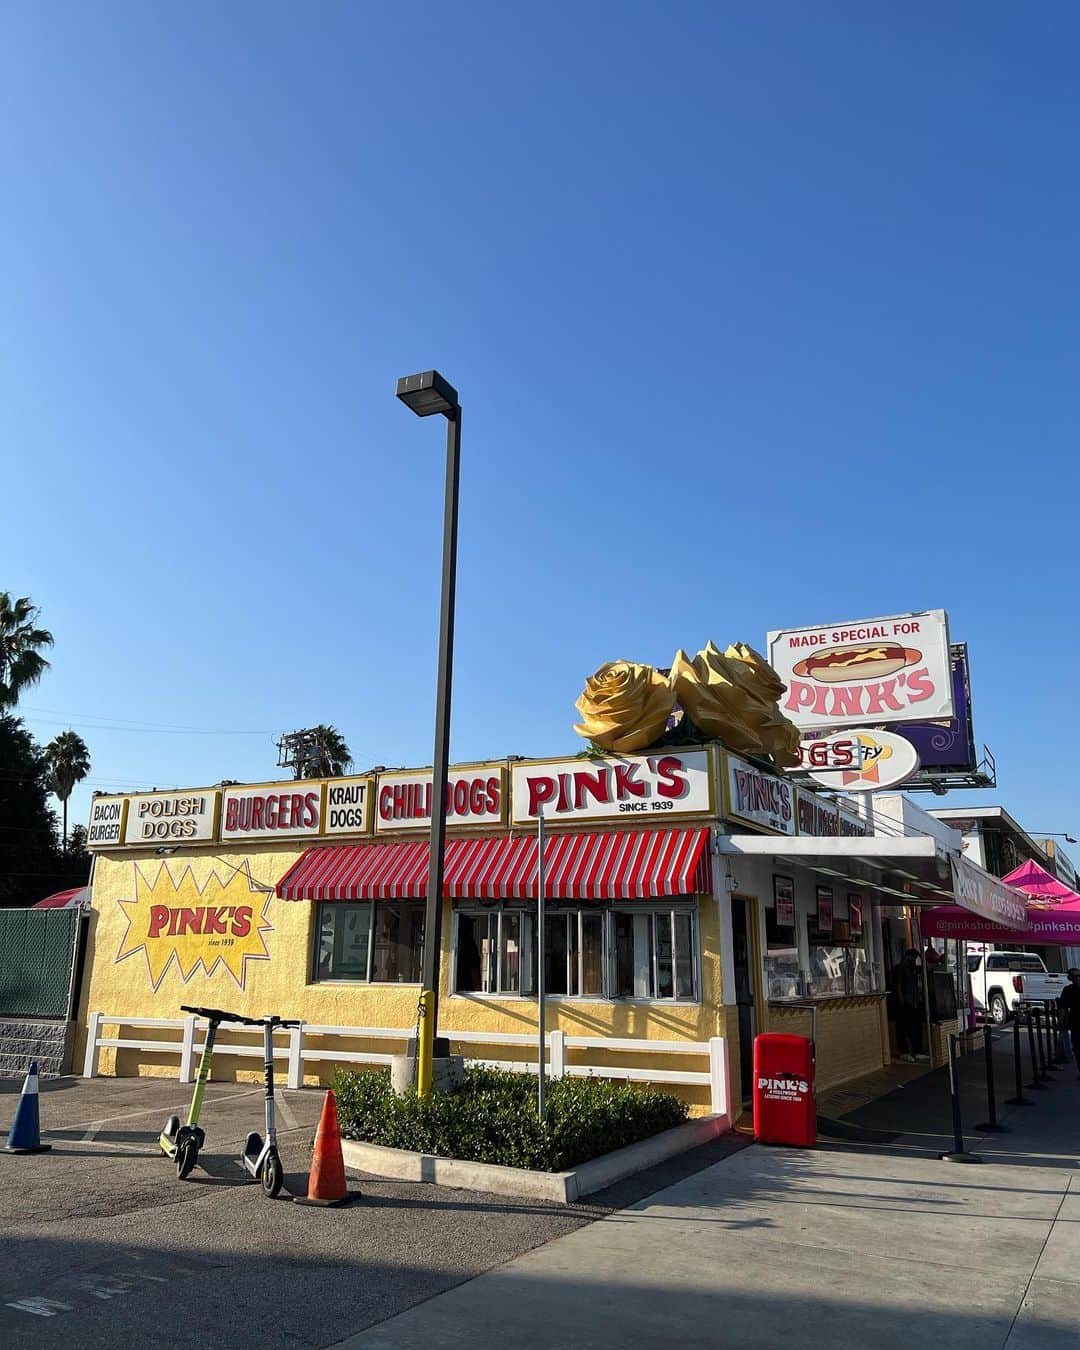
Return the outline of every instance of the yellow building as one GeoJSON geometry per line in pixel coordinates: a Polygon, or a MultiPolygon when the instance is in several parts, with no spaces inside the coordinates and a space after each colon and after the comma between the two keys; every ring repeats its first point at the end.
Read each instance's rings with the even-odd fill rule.
{"type": "MultiPolygon", "coordinates": [[[[889,905],[951,901],[947,842],[873,835],[871,819],[853,805],[793,787],[788,780],[714,746],[631,755],[455,766],[449,780],[439,1028],[467,1057],[527,1063],[536,1054],[536,832],[541,810],[547,827],[544,943],[547,1023],[552,1069],[588,1065],[672,1084],[699,1112],[717,1108],[717,1073],[725,1078],[726,1107],[734,1119],[749,1091],[752,1037],[760,1030],[816,1030],[819,1090],[879,1068],[891,1058],[884,992],[888,961],[881,936],[889,905]]],[[[430,769],[319,781],[240,785],[95,799],[87,837],[94,859],[87,965],[80,998],[76,1064],[105,1074],[177,1076],[178,1062],[190,1074],[194,1029],[184,1029],[182,1005],[303,1019],[303,1033],[281,1040],[291,1082],[323,1083],[338,1063],[380,1063],[417,1024],[432,774],[430,769]]],[[[224,1031],[214,1076],[257,1078],[255,1041],[224,1031]]]]}

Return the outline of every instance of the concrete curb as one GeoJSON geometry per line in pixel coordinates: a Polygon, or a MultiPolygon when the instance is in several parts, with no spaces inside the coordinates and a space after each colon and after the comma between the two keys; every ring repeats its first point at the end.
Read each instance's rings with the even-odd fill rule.
{"type": "Polygon", "coordinates": [[[440,1157],[350,1140],[341,1141],[346,1169],[388,1178],[425,1182],[495,1194],[517,1196],[568,1204],[729,1131],[732,1125],[727,1114],[697,1118],[650,1138],[585,1163],[571,1171],[552,1173],[440,1157]]]}

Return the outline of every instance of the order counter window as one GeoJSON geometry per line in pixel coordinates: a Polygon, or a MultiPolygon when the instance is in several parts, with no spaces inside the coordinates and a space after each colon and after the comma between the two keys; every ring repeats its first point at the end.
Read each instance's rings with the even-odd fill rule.
{"type": "Polygon", "coordinates": [[[374,983],[419,983],[421,978],[425,905],[421,902],[320,902],[317,920],[314,971],[316,981],[351,980],[374,983]]]}
{"type": "Polygon", "coordinates": [[[881,992],[876,988],[864,919],[868,904],[863,894],[840,891],[829,885],[816,885],[809,897],[803,889],[797,906],[794,880],[790,876],[773,876],[773,906],[765,908],[765,939],[764,968],[767,997],[772,1003],[810,998],[840,998],[881,992]]]}
{"type": "MultiPolygon", "coordinates": [[[[696,908],[590,907],[557,907],[545,914],[544,939],[545,994],[553,996],[661,1001],[694,1001],[698,998],[696,908]]],[[[460,908],[456,914],[455,965],[455,993],[516,995],[535,998],[536,912],[505,906],[497,909],[460,908]]]]}

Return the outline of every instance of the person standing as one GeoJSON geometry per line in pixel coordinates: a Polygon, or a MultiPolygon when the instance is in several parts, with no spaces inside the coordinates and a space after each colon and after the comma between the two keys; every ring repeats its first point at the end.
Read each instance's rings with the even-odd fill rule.
{"type": "Polygon", "coordinates": [[[896,997],[896,1032],[900,1057],[909,1063],[929,1058],[922,1051],[922,1034],[924,1014],[919,954],[915,948],[909,948],[897,969],[894,981],[894,990],[896,997]]]}
{"type": "Polygon", "coordinates": [[[1063,1023],[1071,1044],[1072,1052],[1080,1073],[1080,969],[1073,967],[1068,970],[1067,974],[1069,982],[1059,996],[1059,1007],[1061,1011],[1063,1023]]]}

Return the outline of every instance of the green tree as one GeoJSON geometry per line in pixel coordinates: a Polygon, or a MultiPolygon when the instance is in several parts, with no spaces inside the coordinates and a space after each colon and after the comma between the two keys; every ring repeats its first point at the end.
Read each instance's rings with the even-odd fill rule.
{"type": "Polygon", "coordinates": [[[341,776],[348,772],[352,765],[352,758],[350,750],[339,731],[334,726],[320,725],[314,728],[317,736],[318,754],[313,756],[304,765],[303,777],[310,778],[341,776]]]}
{"type": "Polygon", "coordinates": [[[37,626],[40,612],[27,597],[13,599],[9,592],[0,592],[0,711],[15,705],[22,690],[38,681],[50,664],[41,653],[43,648],[52,646],[53,638],[50,632],[37,626]]]}
{"type": "Polygon", "coordinates": [[[66,855],[68,842],[68,800],[75,786],[87,777],[91,766],[88,748],[80,736],[73,729],[58,734],[45,750],[45,758],[48,770],[50,788],[61,803],[63,814],[63,829],[62,833],[63,849],[66,855]]]}
{"type": "Polygon", "coordinates": [[[88,867],[80,868],[82,879],[70,880],[61,860],[55,814],[48,805],[48,771],[43,754],[21,721],[9,715],[0,715],[0,819],[4,827],[0,832],[0,905],[28,906],[50,893],[70,885],[84,884],[88,867]]]}

